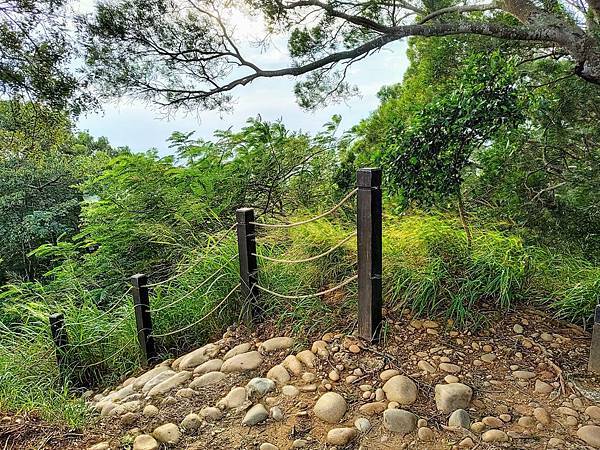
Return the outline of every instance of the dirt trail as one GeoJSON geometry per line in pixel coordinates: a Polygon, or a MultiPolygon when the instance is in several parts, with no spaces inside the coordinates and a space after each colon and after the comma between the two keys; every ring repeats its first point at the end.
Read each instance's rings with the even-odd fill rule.
{"type": "MultiPolygon", "coordinates": [[[[127,379],[113,390],[89,396],[90,406],[99,416],[81,435],[37,425],[17,442],[15,430],[4,448],[129,449],[142,450],[161,448],[194,449],[372,449],[529,448],[534,449],[563,448],[567,449],[600,448],[600,407],[594,405],[600,385],[585,372],[590,336],[578,327],[554,320],[537,310],[520,310],[496,319],[494,327],[477,334],[455,332],[444,323],[401,316],[390,322],[383,342],[374,347],[342,333],[329,332],[312,342],[274,337],[269,323],[253,334],[244,328],[230,329],[221,339],[174,361],[164,361],[150,374],[127,379]],[[43,433],[52,437],[41,441],[43,433]]],[[[17,419],[8,417],[0,424],[0,440],[10,436],[17,419]]]]}

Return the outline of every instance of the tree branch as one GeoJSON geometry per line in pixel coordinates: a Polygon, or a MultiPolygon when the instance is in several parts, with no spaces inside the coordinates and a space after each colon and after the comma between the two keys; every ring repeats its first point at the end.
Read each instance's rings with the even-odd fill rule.
{"type": "Polygon", "coordinates": [[[486,11],[490,10],[499,9],[499,5],[495,1],[490,3],[478,5],[459,5],[440,9],[433,12],[424,17],[420,22],[421,25],[435,18],[445,14],[454,13],[462,14],[467,12],[486,11]]]}

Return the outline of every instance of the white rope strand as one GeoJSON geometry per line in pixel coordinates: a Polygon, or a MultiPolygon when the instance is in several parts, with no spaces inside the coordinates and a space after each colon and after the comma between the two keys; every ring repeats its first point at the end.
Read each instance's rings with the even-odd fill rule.
{"type": "Polygon", "coordinates": [[[134,311],[135,310],[131,309],[112,326],[107,333],[100,337],[90,341],[78,343],[74,345],[69,345],[69,351],[72,349],[76,349],[81,347],[95,344],[111,336],[114,331],[127,320],[131,317],[134,311]]]}
{"type": "Polygon", "coordinates": [[[345,238],[333,247],[321,254],[303,259],[297,260],[278,259],[258,254],[252,253],[252,255],[271,262],[288,264],[303,263],[313,261],[320,258],[324,257],[330,254],[357,235],[357,232],[355,232],[345,238]]]}
{"type": "Polygon", "coordinates": [[[97,366],[102,364],[108,361],[131,346],[136,340],[136,338],[132,338],[122,347],[113,353],[109,356],[97,362],[91,364],[85,365],[83,365],[79,364],[72,367],[71,370],[80,369],[78,368],[83,368],[87,369],[88,368],[97,366]]]}
{"type": "Polygon", "coordinates": [[[65,318],[65,326],[78,326],[85,325],[90,323],[95,322],[99,319],[106,316],[112,312],[118,307],[123,305],[121,302],[130,292],[133,288],[131,285],[127,290],[117,302],[107,310],[96,316],[88,320],[79,322],[70,322],[65,318]]]}
{"type": "Polygon", "coordinates": [[[358,189],[355,189],[348,194],[336,205],[331,209],[319,215],[309,219],[303,221],[292,223],[269,224],[254,222],[250,222],[250,224],[260,227],[271,228],[289,228],[294,227],[316,221],[328,215],[333,213],[346,203],[353,195],[357,193],[358,189]]]}
{"type": "MultiPolygon", "coordinates": [[[[173,281],[189,272],[199,264],[204,258],[200,258],[199,260],[189,265],[186,269],[181,272],[177,273],[165,280],[159,282],[149,283],[144,286],[147,287],[154,287],[162,285],[173,281]]],[[[215,247],[222,242],[237,225],[237,222],[232,224],[218,240],[213,244],[209,246],[206,250],[208,250],[215,247]]]]}
{"type": "Polygon", "coordinates": [[[324,295],[337,290],[345,286],[358,278],[358,275],[355,275],[336,286],[327,290],[312,294],[304,295],[296,295],[294,296],[281,294],[270,290],[257,284],[256,285],[257,288],[263,291],[280,298],[294,300],[307,299],[305,298],[318,297],[324,295]]]}
{"type": "MultiPolygon", "coordinates": [[[[176,300],[168,304],[154,309],[150,309],[150,313],[155,313],[172,307],[179,303],[188,298],[202,287],[207,283],[218,273],[230,263],[239,256],[235,255],[228,260],[201,283],[192,289],[176,300]]],[[[203,295],[209,292],[215,282],[227,274],[228,273],[224,273],[217,277],[211,284],[208,289],[203,295]]]]}
{"type": "Polygon", "coordinates": [[[162,334],[152,334],[152,336],[156,338],[161,337],[165,337],[179,333],[187,330],[197,325],[203,321],[208,317],[214,313],[218,308],[222,306],[225,302],[241,285],[239,282],[217,305],[201,318],[195,322],[183,328],[170,332],[162,334]]]}

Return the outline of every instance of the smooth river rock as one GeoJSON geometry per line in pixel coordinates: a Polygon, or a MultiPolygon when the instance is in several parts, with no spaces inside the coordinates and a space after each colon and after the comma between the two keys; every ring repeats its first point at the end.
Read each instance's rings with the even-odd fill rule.
{"type": "Polygon", "coordinates": [[[263,361],[262,357],[258,351],[253,351],[251,352],[243,353],[232,357],[224,362],[220,370],[225,373],[238,372],[257,369],[261,365],[263,361]]]}
{"type": "Polygon", "coordinates": [[[252,344],[250,343],[244,343],[237,345],[232,348],[226,353],[225,354],[222,359],[225,361],[235,356],[248,352],[252,346],[252,344]]]}
{"type": "Polygon", "coordinates": [[[216,372],[210,372],[206,373],[195,379],[190,383],[190,388],[195,389],[210,385],[215,384],[221,381],[226,378],[226,374],[220,372],[214,371],[216,372]]]}
{"type": "Polygon", "coordinates": [[[155,386],[148,392],[148,396],[151,397],[162,395],[174,388],[179,386],[191,378],[192,378],[193,374],[191,372],[183,371],[175,374],[155,386]]]}
{"type": "Polygon", "coordinates": [[[265,420],[269,417],[269,413],[263,405],[259,403],[250,408],[246,414],[242,421],[242,425],[248,426],[252,426],[257,424],[265,420]]]}
{"type": "Polygon", "coordinates": [[[153,431],[152,435],[155,439],[161,443],[173,445],[178,443],[181,438],[181,433],[177,425],[172,423],[168,423],[158,427],[153,431]]]}
{"type": "Polygon", "coordinates": [[[577,430],[577,436],[587,444],[595,448],[600,448],[600,427],[593,425],[585,425],[577,430]]]}
{"type": "Polygon", "coordinates": [[[194,374],[202,375],[211,372],[216,372],[220,371],[224,360],[218,359],[212,359],[198,366],[194,370],[194,374]]]}
{"type": "Polygon", "coordinates": [[[409,378],[403,375],[396,375],[391,378],[384,384],[383,389],[388,400],[397,402],[402,405],[411,405],[416,401],[418,392],[416,384],[409,378]]]}
{"type": "Polygon", "coordinates": [[[136,437],[133,444],[133,450],[159,450],[159,444],[153,436],[143,434],[136,437]]]}
{"type": "Polygon", "coordinates": [[[213,358],[217,355],[220,350],[220,346],[213,344],[208,344],[188,354],[181,358],[178,367],[181,370],[187,369],[194,368],[200,365],[213,358]]]}
{"type": "Polygon", "coordinates": [[[290,348],[294,345],[294,339],[290,337],[275,337],[263,342],[259,347],[259,351],[266,352],[266,353],[281,350],[286,350],[290,348]]]}
{"type": "Polygon", "coordinates": [[[335,428],[330,430],[327,434],[327,443],[331,445],[341,446],[345,446],[349,444],[358,434],[357,428],[335,428]]]}
{"type": "Polygon", "coordinates": [[[314,414],[321,420],[331,423],[338,423],[342,418],[346,412],[347,406],[345,399],[340,394],[333,392],[327,392],[318,399],[313,409],[314,414]]]}
{"type": "Polygon", "coordinates": [[[470,416],[469,416],[468,412],[463,409],[456,409],[450,416],[448,422],[448,426],[469,429],[471,422],[470,416]]]}

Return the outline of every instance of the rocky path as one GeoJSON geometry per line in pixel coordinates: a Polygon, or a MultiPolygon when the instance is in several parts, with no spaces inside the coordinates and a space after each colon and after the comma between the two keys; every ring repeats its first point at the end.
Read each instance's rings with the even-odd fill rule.
{"type": "Polygon", "coordinates": [[[89,396],[89,404],[101,416],[88,448],[95,450],[126,448],[153,450],[160,448],[205,449],[405,449],[497,448],[568,449],[600,448],[600,408],[587,398],[595,385],[594,379],[575,380],[585,367],[589,339],[579,328],[555,323],[544,316],[518,313],[506,318],[485,333],[477,335],[459,333],[434,321],[422,321],[404,317],[393,323],[385,341],[377,347],[365,345],[356,338],[339,333],[327,333],[306,348],[290,337],[261,338],[232,328],[222,338],[177,359],[166,361],[135,378],[130,378],[112,391],[89,396]]]}

